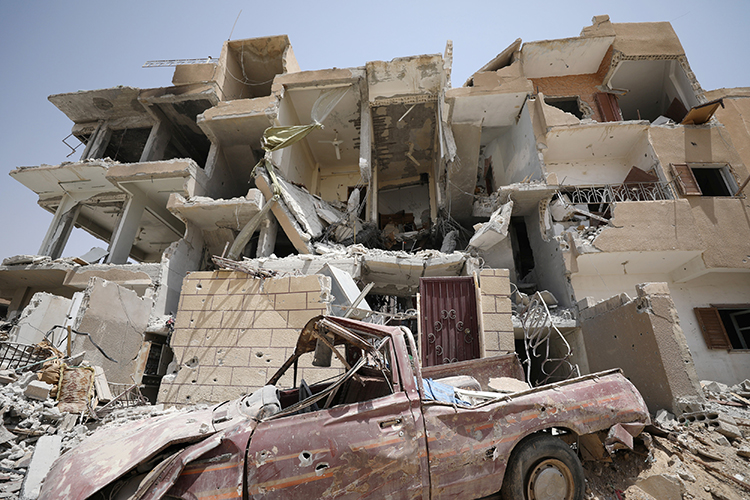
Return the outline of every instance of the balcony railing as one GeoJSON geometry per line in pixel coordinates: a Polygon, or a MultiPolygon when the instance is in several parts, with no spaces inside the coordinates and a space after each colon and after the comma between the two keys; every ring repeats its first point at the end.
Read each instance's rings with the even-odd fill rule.
{"type": "Polygon", "coordinates": [[[676,198],[674,187],[671,182],[640,182],[634,183],[593,186],[572,186],[561,191],[568,196],[573,204],[607,204],[624,201],[648,201],[671,200],[676,198]]]}

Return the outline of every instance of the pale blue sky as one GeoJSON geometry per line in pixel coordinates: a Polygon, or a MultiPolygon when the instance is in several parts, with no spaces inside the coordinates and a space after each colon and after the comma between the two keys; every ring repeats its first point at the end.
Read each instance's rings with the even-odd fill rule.
{"type": "MultiPolygon", "coordinates": [[[[0,28],[2,119],[0,139],[0,211],[3,215],[0,233],[0,259],[11,255],[36,253],[52,216],[36,205],[37,196],[7,175],[13,168],[78,160],[81,151],[66,159],[69,149],[60,141],[70,133],[72,123],[46,99],[51,94],[124,85],[143,88],[170,86],[173,68],[141,69],[146,60],[219,56],[223,41],[227,39],[238,14],[242,10],[231,38],[235,39],[288,33],[302,70],[360,66],[369,61],[421,54],[443,53],[447,39],[454,40],[453,84],[458,87],[475,71],[517,38],[529,41],[577,36],[596,14],[609,14],[613,22],[671,21],[703,89],[750,86],[750,1],[559,1],[507,2],[499,1],[429,2],[380,0],[375,2],[309,1],[273,2],[223,1],[214,2],[135,0],[122,2],[92,1],[49,2],[0,0],[0,28]]],[[[107,247],[80,230],[75,230],[63,256],[81,255],[94,246],[107,247]]]]}

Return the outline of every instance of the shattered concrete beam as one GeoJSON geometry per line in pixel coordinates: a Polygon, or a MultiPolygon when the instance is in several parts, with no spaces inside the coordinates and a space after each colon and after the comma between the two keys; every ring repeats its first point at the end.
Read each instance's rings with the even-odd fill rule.
{"type": "MultiPolygon", "coordinates": [[[[315,252],[310,242],[311,236],[304,231],[287,205],[283,196],[271,209],[273,214],[279,222],[285,233],[297,251],[304,254],[310,254],[315,252]]],[[[273,190],[267,177],[262,173],[257,173],[255,179],[256,185],[267,199],[273,198],[273,190]]]]}

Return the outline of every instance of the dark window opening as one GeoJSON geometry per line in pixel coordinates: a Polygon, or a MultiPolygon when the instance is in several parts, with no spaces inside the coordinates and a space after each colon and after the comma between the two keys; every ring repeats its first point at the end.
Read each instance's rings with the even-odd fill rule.
{"type": "Polygon", "coordinates": [[[113,130],[108,144],[103,156],[122,163],[134,163],[139,162],[150,133],[150,128],[137,128],[133,129],[113,130]]]}
{"type": "Polygon", "coordinates": [[[567,97],[553,98],[545,97],[544,101],[547,104],[555,107],[573,115],[579,119],[583,119],[583,113],[580,108],[579,99],[576,97],[567,97]]]}
{"type": "Polygon", "coordinates": [[[703,196],[732,196],[733,194],[728,187],[721,168],[691,168],[693,174],[698,185],[700,186],[703,196]]]}
{"type": "Polygon", "coordinates": [[[744,350],[750,349],[750,304],[740,306],[716,307],[695,308],[696,316],[707,345],[709,349],[744,350]]]}
{"type": "Polygon", "coordinates": [[[534,269],[535,265],[531,244],[528,235],[525,221],[523,217],[511,217],[510,228],[514,263],[519,281],[522,281],[534,269]]]}

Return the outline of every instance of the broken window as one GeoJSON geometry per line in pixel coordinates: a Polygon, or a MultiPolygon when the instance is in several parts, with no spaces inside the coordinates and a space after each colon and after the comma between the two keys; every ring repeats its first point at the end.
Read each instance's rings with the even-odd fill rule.
{"type": "Polygon", "coordinates": [[[719,166],[715,165],[671,164],[675,181],[681,193],[685,196],[695,195],[700,196],[733,196],[737,189],[737,187],[728,165],[719,166]]]}
{"type": "Polygon", "coordinates": [[[571,114],[575,116],[579,119],[583,119],[584,115],[581,109],[580,100],[577,96],[569,97],[554,97],[550,98],[545,96],[544,101],[547,104],[555,107],[563,111],[571,114]]]}
{"type": "Polygon", "coordinates": [[[750,304],[743,305],[720,305],[694,309],[700,327],[707,345],[709,349],[745,350],[750,349],[750,304]]]}

